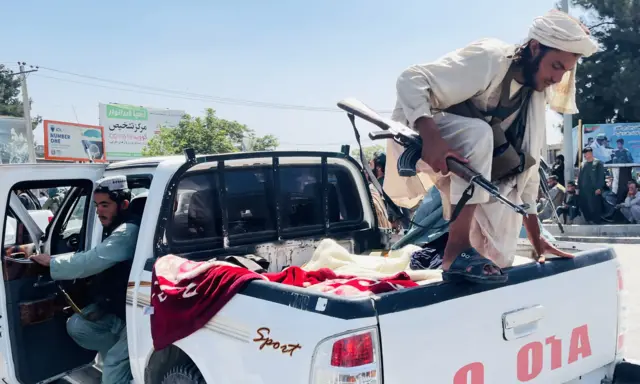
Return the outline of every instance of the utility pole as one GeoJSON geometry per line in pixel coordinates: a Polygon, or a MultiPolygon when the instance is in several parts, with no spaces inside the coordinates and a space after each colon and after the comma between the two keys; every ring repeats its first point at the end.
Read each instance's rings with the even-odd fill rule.
{"type": "MultiPolygon", "coordinates": [[[[564,113],[563,116],[563,152],[565,160],[565,180],[569,181],[571,180],[575,180],[574,165],[575,159],[573,155],[572,116],[573,115],[564,113]]],[[[561,4],[563,12],[569,14],[569,0],[562,0],[561,4]]],[[[582,134],[582,132],[577,132],[578,136],[582,134]]],[[[581,151],[579,147],[577,151],[581,151]]]]}
{"type": "Polygon", "coordinates": [[[28,95],[26,79],[26,73],[37,71],[37,67],[27,72],[25,70],[26,62],[18,62],[20,71],[21,81],[21,90],[23,102],[24,117],[25,121],[26,129],[27,140],[29,148],[29,163],[36,163],[35,144],[34,138],[31,118],[30,111],[30,101],[28,95]]]}

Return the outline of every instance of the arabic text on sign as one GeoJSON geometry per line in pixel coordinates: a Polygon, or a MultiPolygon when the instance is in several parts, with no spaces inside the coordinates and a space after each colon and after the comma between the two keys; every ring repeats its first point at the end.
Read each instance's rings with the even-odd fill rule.
{"type": "Polygon", "coordinates": [[[146,135],[119,134],[114,134],[112,133],[107,136],[109,144],[118,143],[124,144],[133,143],[131,144],[140,143],[145,143],[148,139],[146,135]]]}
{"type": "Polygon", "coordinates": [[[132,130],[137,133],[138,132],[143,132],[147,130],[147,126],[140,123],[117,123],[119,124],[114,124],[109,126],[109,130],[112,131],[119,130],[117,131],[128,130],[132,130]]]}

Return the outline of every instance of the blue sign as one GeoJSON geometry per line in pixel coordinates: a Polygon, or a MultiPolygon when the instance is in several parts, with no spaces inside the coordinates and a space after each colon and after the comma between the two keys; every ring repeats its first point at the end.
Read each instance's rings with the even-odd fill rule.
{"type": "MultiPolygon", "coordinates": [[[[593,156],[606,164],[636,164],[640,163],[640,123],[618,123],[616,124],[587,124],[583,125],[582,148],[589,147],[593,150],[593,156]]],[[[577,150],[577,129],[574,128],[573,132],[574,148],[575,153],[577,150]]]]}

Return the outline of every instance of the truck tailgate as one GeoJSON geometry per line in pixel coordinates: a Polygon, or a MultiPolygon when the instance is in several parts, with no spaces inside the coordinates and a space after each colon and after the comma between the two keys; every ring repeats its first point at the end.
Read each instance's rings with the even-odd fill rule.
{"type": "Polygon", "coordinates": [[[611,248],[580,253],[574,260],[552,260],[543,265],[534,263],[510,269],[509,282],[498,286],[486,285],[438,283],[382,296],[376,301],[381,337],[384,383],[419,382],[465,384],[564,383],[614,362],[616,353],[618,316],[617,297],[617,275],[618,263],[611,248]]]}

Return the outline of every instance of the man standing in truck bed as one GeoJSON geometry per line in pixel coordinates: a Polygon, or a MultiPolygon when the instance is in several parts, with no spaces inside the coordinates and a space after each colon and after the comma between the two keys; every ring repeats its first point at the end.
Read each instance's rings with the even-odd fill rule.
{"type": "MultiPolygon", "coordinates": [[[[445,158],[452,157],[464,162],[498,185],[501,193],[512,201],[529,204],[528,215],[524,222],[528,237],[542,261],[543,253],[567,257],[572,256],[555,248],[540,235],[535,201],[539,186],[539,159],[546,137],[545,107],[548,102],[555,111],[562,113],[576,113],[575,94],[575,69],[579,58],[592,55],[598,49],[585,26],[565,13],[554,10],[534,20],[526,42],[519,46],[492,39],[482,39],[430,63],[410,66],[397,80],[397,103],[392,118],[418,131],[423,141],[422,161],[418,162],[418,170],[427,173],[440,191],[446,216],[450,217],[451,211],[462,197],[469,184],[457,176],[449,174],[445,158]]],[[[443,279],[464,279],[476,282],[503,282],[508,279],[501,269],[512,264],[523,217],[505,206],[490,200],[489,194],[477,188],[474,194],[450,226],[450,233],[443,260],[443,279]]],[[[406,184],[398,177],[395,161],[402,148],[390,139],[387,151],[388,161],[385,185],[406,184]]]]}

